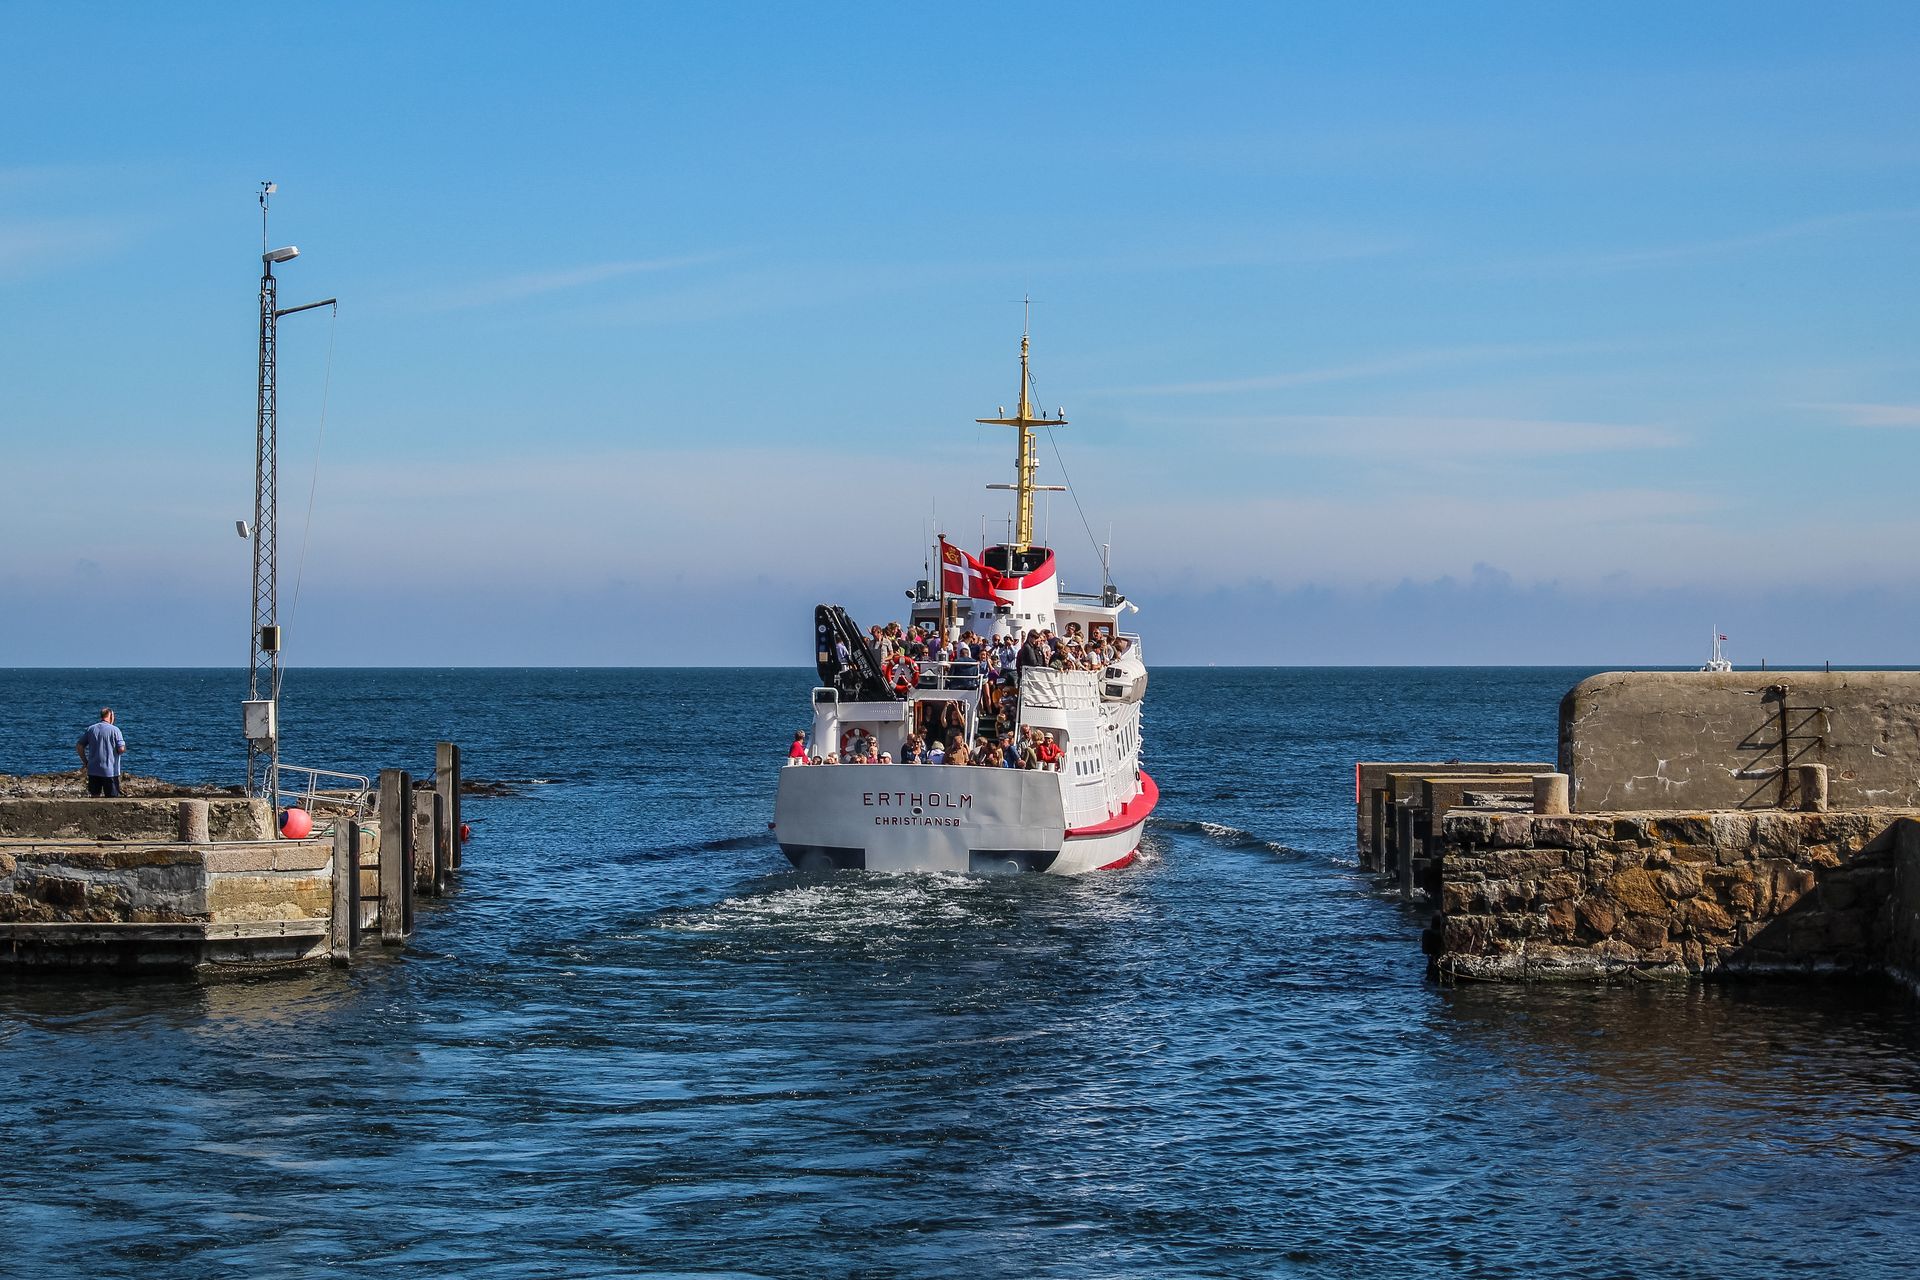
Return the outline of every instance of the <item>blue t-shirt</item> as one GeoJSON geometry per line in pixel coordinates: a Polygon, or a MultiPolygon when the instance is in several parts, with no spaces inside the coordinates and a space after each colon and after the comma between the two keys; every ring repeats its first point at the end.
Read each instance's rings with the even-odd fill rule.
{"type": "Polygon", "coordinates": [[[120,772],[120,753],[125,750],[125,741],[118,727],[102,720],[90,726],[80,737],[77,744],[84,750],[87,773],[95,777],[117,777],[120,772]]]}

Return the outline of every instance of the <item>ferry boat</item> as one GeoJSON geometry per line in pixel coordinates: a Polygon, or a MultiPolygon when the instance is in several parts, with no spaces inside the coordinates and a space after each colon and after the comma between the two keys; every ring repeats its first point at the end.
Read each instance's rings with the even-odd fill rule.
{"type": "Polygon", "coordinates": [[[1016,495],[1011,540],[974,556],[940,538],[938,578],[914,585],[909,630],[951,641],[966,632],[1019,643],[1032,631],[1077,636],[1114,652],[1095,670],[1022,664],[1002,684],[994,662],[935,661],[890,669],[843,607],[824,604],[815,609],[815,655],[820,684],[811,691],[813,756],[887,753],[894,763],[791,764],[780,771],[773,828],[782,851],[800,870],[1070,875],[1121,868],[1134,862],[1158,789],[1140,763],[1142,701],[1149,681],[1139,635],[1121,631],[1122,619],[1138,609],[1106,581],[1097,595],[1063,590],[1053,550],[1034,542],[1034,493],[1061,487],[1036,485],[1035,429],[1066,425],[1065,415],[1034,412],[1028,336],[1022,333],[1016,413],[975,421],[1016,431],[1015,483],[989,485],[1016,495]],[[909,736],[975,738],[984,715],[1017,733],[1040,729],[1062,749],[1056,769],[901,763],[909,736]]]}

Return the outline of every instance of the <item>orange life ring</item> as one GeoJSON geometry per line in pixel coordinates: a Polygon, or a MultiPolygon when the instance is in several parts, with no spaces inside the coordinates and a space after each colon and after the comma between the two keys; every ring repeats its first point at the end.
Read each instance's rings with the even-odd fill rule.
{"type": "Polygon", "coordinates": [[[903,655],[890,660],[885,669],[884,673],[896,692],[903,695],[917,686],[919,675],[917,666],[911,658],[903,655]]]}
{"type": "Polygon", "coordinates": [[[875,741],[874,734],[862,728],[856,727],[843,732],[840,741],[840,754],[843,761],[849,758],[853,754],[852,749],[863,738],[869,741],[875,741]]]}

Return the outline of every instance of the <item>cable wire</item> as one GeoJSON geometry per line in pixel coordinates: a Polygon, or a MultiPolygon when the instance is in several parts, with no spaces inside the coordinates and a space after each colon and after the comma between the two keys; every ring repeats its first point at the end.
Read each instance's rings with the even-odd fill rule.
{"type": "MultiPolygon", "coordinates": [[[[1077,491],[1073,486],[1064,464],[1064,458],[1058,446],[1057,435],[1049,429],[1048,438],[1056,457],[1056,462],[1059,467],[1068,492],[1081,519],[1091,546],[1102,566],[1104,588],[1107,568],[1105,557],[1100,554],[1101,550],[1100,544],[1094,534],[1078,499],[1077,491]]],[[[1037,378],[1029,372],[1029,383],[1038,404],[1037,378]]]]}

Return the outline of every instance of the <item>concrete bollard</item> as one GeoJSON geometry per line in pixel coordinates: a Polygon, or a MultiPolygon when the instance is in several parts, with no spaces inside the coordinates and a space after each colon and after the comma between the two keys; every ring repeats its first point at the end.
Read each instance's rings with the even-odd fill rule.
{"type": "Polygon", "coordinates": [[[1535,774],[1532,780],[1533,790],[1533,813],[1543,815],[1566,815],[1570,813],[1570,782],[1569,775],[1562,773],[1535,774]]]}
{"type": "Polygon", "coordinates": [[[210,843],[210,805],[206,799],[186,799],[178,803],[178,838],[182,843],[201,844],[210,843]]]}
{"type": "Polygon", "coordinates": [[[1812,812],[1827,812],[1829,805],[1829,771],[1827,765],[1818,762],[1794,765],[1795,782],[1798,790],[1799,809],[1812,812]]]}

